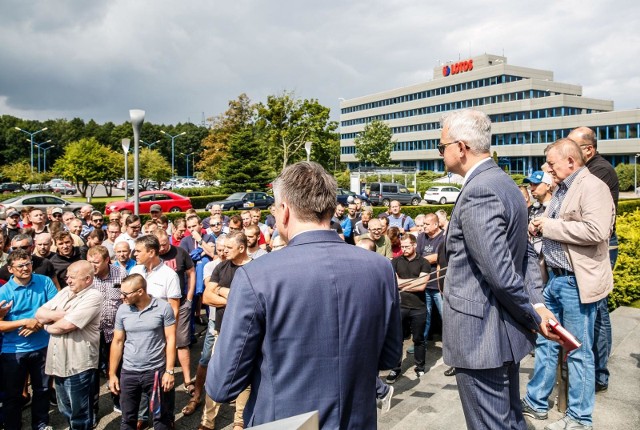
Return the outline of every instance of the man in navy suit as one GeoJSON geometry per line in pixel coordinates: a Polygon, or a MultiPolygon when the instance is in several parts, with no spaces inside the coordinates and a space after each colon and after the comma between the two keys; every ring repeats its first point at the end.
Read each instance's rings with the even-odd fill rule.
{"type": "Polygon", "coordinates": [[[527,240],[527,208],[514,181],[497,166],[490,156],[491,124],[486,114],[471,109],[450,113],[442,122],[441,142],[438,147],[448,171],[464,176],[463,188],[452,213],[445,242],[448,265],[444,288],[443,343],[443,357],[446,364],[455,367],[458,387],[467,425],[470,429],[494,429],[499,428],[526,429],[520,401],[518,373],[520,360],[533,349],[536,330],[555,339],[555,335],[549,334],[548,319],[554,317],[545,307],[541,294],[542,282],[539,267],[527,240]]]}
{"type": "Polygon", "coordinates": [[[273,184],[277,230],[288,245],[282,250],[262,257],[238,269],[234,276],[225,314],[225,329],[218,338],[215,353],[209,364],[206,391],[218,403],[233,400],[249,383],[253,389],[244,416],[247,427],[317,410],[322,428],[376,428],[376,378],[378,371],[396,366],[401,357],[402,343],[398,292],[391,263],[384,257],[344,243],[329,226],[336,204],[336,181],[317,163],[302,162],[286,167],[273,184]]]}

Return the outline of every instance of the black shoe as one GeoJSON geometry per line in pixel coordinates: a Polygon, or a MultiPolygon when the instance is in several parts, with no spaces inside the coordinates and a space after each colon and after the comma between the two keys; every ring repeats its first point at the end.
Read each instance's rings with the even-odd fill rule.
{"type": "Polygon", "coordinates": [[[56,407],[58,406],[57,397],[55,391],[56,390],[50,389],[49,400],[50,406],[52,407],[56,407]]]}
{"type": "Polygon", "coordinates": [[[391,384],[392,384],[400,377],[401,373],[402,372],[396,372],[395,370],[391,370],[387,376],[386,379],[386,383],[391,384]]]}
{"type": "Polygon", "coordinates": [[[423,368],[416,367],[414,370],[416,374],[417,377],[419,378],[425,374],[425,369],[423,368]]]}
{"type": "Polygon", "coordinates": [[[595,392],[598,393],[606,392],[608,389],[608,385],[607,385],[596,383],[595,392]]]}
{"type": "Polygon", "coordinates": [[[525,401],[521,399],[522,411],[523,415],[530,417],[537,420],[544,420],[548,418],[548,413],[546,412],[539,412],[530,407],[525,401]]]}
{"type": "Polygon", "coordinates": [[[454,376],[456,373],[456,371],[454,367],[451,367],[445,371],[444,374],[446,376],[454,376]]]}

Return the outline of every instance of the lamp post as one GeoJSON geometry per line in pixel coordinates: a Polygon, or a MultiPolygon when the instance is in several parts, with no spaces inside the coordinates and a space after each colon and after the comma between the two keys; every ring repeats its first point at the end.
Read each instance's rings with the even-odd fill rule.
{"type": "Polygon", "coordinates": [[[195,154],[194,152],[188,154],[182,153],[179,154],[185,156],[186,160],[186,177],[189,178],[189,157],[193,155],[194,156],[192,159],[192,164],[194,164],[195,154]]]}
{"type": "Polygon", "coordinates": [[[140,132],[145,116],[145,110],[133,109],[130,112],[130,117],[134,135],[134,211],[135,215],[139,215],[139,148],[140,132]]]}
{"type": "Polygon", "coordinates": [[[140,139],[140,143],[146,144],[149,149],[154,145],[160,142],[160,140],[156,140],[155,142],[151,142],[151,143],[141,140],[140,139]]]}
{"type": "Polygon", "coordinates": [[[125,197],[125,201],[128,201],[128,153],[130,145],[130,139],[126,138],[121,140],[121,142],[124,153],[124,183],[125,197]]]}
{"type": "Polygon", "coordinates": [[[640,156],[640,153],[634,155],[634,195],[638,196],[637,195],[638,193],[637,180],[637,160],[640,156]]]}
{"type": "MultiPolygon", "coordinates": [[[[39,174],[40,172],[40,152],[42,145],[44,145],[51,142],[52,141],[50,138],[49,140],[39,143],[32,143],[38,148],[37,159],[37,170],[39,174]]],[[[30,142],[30,139],[26,139],[26,140],[30,142]]]]}
{"type": "Polygon", "coordinates": [[[30,132],[22,129],[16,126],[15,129],[24,133],[30,136],[30,157],[31,173],[33,173],[34,169],[34,153],[33,149],[34,143],[34,136],[37,134],[45,131],[48,130],[48,127],[39,130],[34,132],[30,132]]]}
{"type": "Polygon", "coordinates": [[[172,135],[168,133],[163,130],[159,131],[165,135],[171,138],[172,158],[172,180],[175,179],[175,139],[178,137],[186,134],[186,132],[182,132],[182,133],[176,135],[172,135]]]}
{"type": "Polygon", "coordinates": [[[305,144],[305,150],[307,154],[307,162],[311,161],[310,160],[310,158],[312,142],[308,141],[305,144]]]}
{"type": "Polygon", "coordinates": [[[56,145],[50,145],[50,146],[42,148],[44,155],[44,163],[43,170],[45,174],[47,170],[46,160],[46,157],[47,151],[54,147],[56,145]]]}

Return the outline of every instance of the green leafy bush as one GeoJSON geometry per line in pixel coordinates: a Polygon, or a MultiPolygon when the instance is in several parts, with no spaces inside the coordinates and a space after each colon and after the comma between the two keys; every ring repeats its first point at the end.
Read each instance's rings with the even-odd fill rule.
{"type": "Polygon", "coordinates": [[[621,305],[629,305],[634,301],[640,298],[640,260],[640,209],[635,211],[626,213],[618,217],[617,224],[617,233],[619,240],[619,254],[614,271],[614,289],[609,297],[609,307],[612,310],[621,305]]]}

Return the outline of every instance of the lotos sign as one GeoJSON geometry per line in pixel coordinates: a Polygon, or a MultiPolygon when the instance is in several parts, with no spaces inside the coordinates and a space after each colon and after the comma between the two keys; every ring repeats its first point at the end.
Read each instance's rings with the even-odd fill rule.
{"type": "Polygon", "coordinates": [[[473,60],[472,59],[463,61],[442,67],[442,73],[445,78],[450,75],[454,75],[459,73],[473,70],[473,60]]]}

